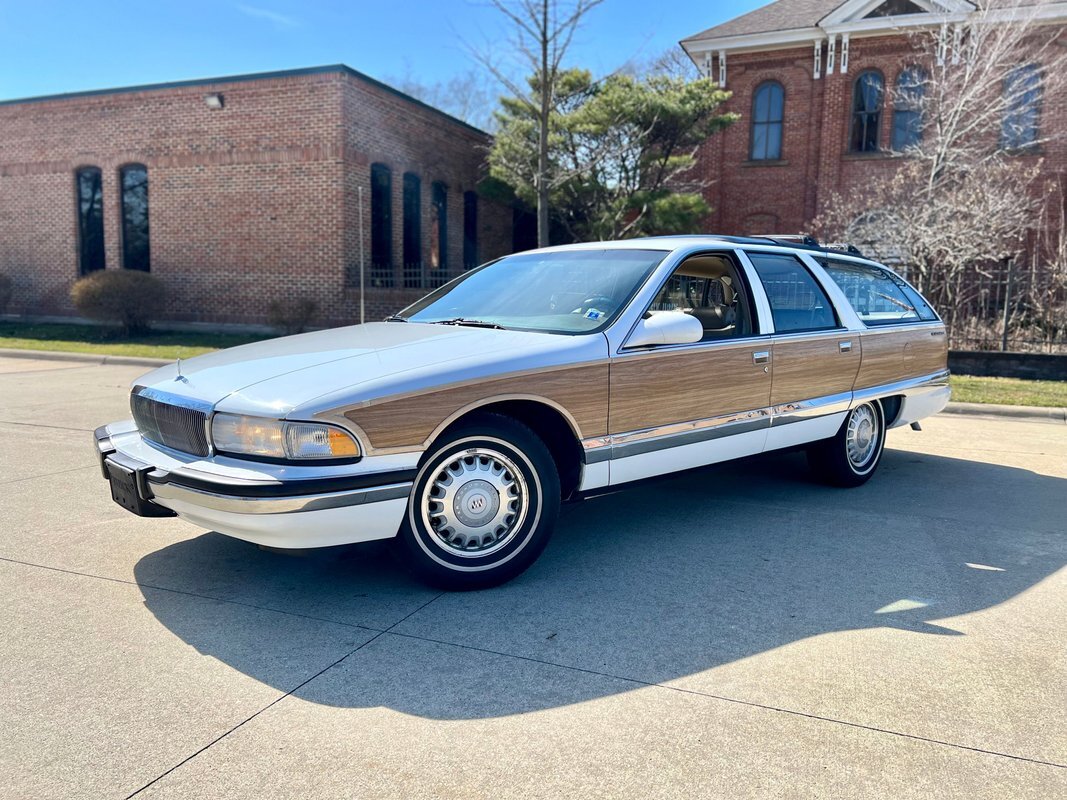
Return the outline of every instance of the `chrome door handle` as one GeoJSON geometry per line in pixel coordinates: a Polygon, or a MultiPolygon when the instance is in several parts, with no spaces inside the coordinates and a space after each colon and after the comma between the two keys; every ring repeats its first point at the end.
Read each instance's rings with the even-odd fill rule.
{"type": "Polygon", "coordinates": [[[753,354],[753,364],[767,364],[770,360],[770,351],[755,351],[753,354]]]}
{"type": "Polygon", "coordinates": [[[839,348],[842,353],[846,353],[851,352],[852,348],[852,341],[840,341],[839,344],[839,348]]]}

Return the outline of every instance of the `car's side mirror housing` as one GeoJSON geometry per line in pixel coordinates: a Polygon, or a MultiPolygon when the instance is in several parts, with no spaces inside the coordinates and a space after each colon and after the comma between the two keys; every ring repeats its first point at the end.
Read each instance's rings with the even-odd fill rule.
{"type": "Polygon", "coordinates": [[[681,311],[664,311],[652,313],[641,319],[624,346],[629,348],[692,343],[700,341],[703,336],[703,327],[698,319],[681,311]]]}

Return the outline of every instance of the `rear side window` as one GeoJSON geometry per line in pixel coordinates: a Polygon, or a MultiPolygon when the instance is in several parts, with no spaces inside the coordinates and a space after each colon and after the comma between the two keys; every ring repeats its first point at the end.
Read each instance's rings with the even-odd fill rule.
{"type": "Polygon", "coordinates": [[[784,254],[749,252],[748,255],[765,289],[771,308],[775,331],[781,333],[825,330],[839,327],[831,302],[805,266],[794,256],[784,254]]]}
{"type": "Polygon", "coordinates": [[[902,323],[935,320],[936,315],[915,291],[896,275],[886,270],[870,265],[828,260],[821,262],[829,275],[841,289],[862,321],[869,326],[898,324],[902,323]]]}

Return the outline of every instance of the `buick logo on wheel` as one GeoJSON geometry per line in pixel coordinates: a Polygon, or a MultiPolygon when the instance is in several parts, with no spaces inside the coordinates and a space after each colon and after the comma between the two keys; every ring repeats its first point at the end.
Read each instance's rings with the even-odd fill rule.
{"type": "Polygon", "coordinates": [[[475,513],[483,511],[486,507],[487,502],[485,497],[482,495],[476,495],[471,498],[469,505],[470,510],[475,513]]]}

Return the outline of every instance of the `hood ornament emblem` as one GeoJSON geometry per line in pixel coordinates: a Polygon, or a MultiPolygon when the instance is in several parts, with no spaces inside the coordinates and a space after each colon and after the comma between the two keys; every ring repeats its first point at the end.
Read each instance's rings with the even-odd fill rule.
{"type": "Polygon", "coordinates": [[[186,383],[188,383],[188,379],[182,375],[181,368],[181,358],[178,358],[176,362],[177,374],[175,378],[175,381],[186,383]]]}

